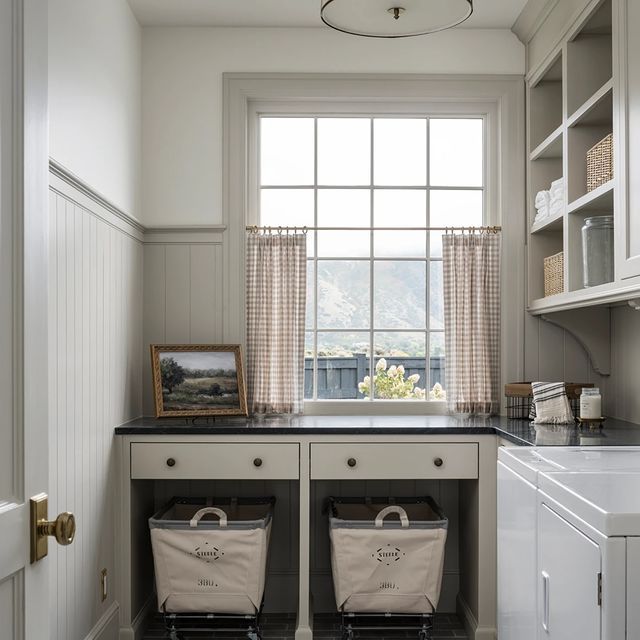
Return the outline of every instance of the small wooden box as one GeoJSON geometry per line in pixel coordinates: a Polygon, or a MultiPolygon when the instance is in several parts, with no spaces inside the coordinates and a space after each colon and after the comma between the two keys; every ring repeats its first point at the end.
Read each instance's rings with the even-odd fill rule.
{"type": "Polygon", "coordinates": [[[592,147],[587,153],[586,159],[587,165],[587,192],[592,191],[600,186],[613,179],[613,133],[609,135],[592,147]]]}
{"type": "Polygon", "coordinates": [[[544,258],[544,296],[546,297],[564,292],[564,252],[560,252],[551,256],[544,258]]]}

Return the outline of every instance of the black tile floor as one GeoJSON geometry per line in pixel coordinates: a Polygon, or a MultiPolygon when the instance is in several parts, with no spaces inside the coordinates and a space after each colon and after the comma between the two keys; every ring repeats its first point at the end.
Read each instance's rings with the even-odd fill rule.
{"type": "MultiPolygon", "coordinates": [[[[265,614],[262,618],[262,630],[264,640],[293,640],[295,631],[295,615],[265,614]]],[[[458,616],[449,614],[436,614],[435,619],[432,640],[468,640],[463,626],[458,616]]],[[[314,619],[314,637],[323,640],[340,640],[340,617],[334,614],[317,614],[314,619]]],[[[156,640],[167,638],[162,618],[158,617],[152,620],[144,636],[144,640],[156,640]]],[[[387,633],[381,632],[369,632],[358,637],[379,640],[388,640],[400,638],[418,638],[418,633],[406,632],[387,633]]],[[[246,640],[246,634],[216,634],[216,640],[246,640]]],[[[184,640],[212,638],[212,635],[184,634],[184,640]]]]}

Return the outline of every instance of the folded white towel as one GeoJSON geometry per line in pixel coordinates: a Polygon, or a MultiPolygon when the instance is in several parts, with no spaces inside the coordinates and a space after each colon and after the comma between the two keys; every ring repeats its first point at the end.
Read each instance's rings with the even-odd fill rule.
{"type": "Polygon", "coordinates": [[[548,207],[550,202],[551,196],[549,191],[541,191],[537,193],[535,200],[535,205],[537,209],[541,209],[542,207],[547,206],[548,207]]]}
{"type": "Polygon", "coordinates": [[[548,211],[549,211],[549,215],[557,215],[563,212],[564,208],[564,204],[565,203],[557,201],[559,202],[552,203],[549,208],[548,211]]]}
{"type": "Polygon", "coordinates": [[[563,190],[564,188],[564,178],[559,178],[551,183],[550,191],[559,190],[563,190]]]}
{"type": "Polygon", "coordinates": [[[533,402],[535,414],[534,424],[568,424],[574,422],[574,417],[567,396],[564,382],[544,383],[546,382],[532,382],[533,398],[533,402]]]}
{"type": "Polygon", "coordinates": [[[557,205],[558,204],[563,205],[565,200],[564,199],[564,194],[552,194],[549,201],[549,205],[552,206],[555,204],[557,205]]]}
{"type": "Polygon", "coordinates": [[[535,217],[533,222],[533,226],[536,226],[543,223],[549,216],[548,212],[543,212],[545,213],[538,213],[535,217]]]}

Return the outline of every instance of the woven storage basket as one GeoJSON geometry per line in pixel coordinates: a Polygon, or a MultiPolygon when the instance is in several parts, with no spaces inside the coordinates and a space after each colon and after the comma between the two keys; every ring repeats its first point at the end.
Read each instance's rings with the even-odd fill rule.
{"type": "MultiPolygon", "coordinates": [[[[526,419],[530,417],[533,399],[532,382],[505,383],[504,390],[506,401],[507,417],[511,419],[526,419]]],[[[565,382],[565,389],[573,413],[577,416],[579,412],[579,399],[583,388],[591,388],[595,385],[592,383],[573,383],[565,382]]]]}
{"type": "Polygon", "coordinates": [[[562,251],[544,259],[544,296],[546,297],[564,292],[564,255],[562,251]]]}
{"type": "Polygon", "coordinates": [[[587,193],[593,190],[609,181],[613,178],[613,134],[609,135],[592,147],[587,153],[586,159],[587,163],[587,193]]]}

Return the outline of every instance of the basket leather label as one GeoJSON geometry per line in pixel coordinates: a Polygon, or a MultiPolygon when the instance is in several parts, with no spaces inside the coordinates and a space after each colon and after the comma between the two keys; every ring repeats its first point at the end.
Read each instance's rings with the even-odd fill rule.
{"type": "Polygon", "coordinates": [[[221,559],[224,553],[221,549],[215,546],[210,545],[205,540],[204,544],[195,547],[194,551],[188,554],[199,559],[207,563],[210,563],[221,559]]]}
{"type": "Polygon", "coordinates": [[[386,564],[386,566],[390,566],[392,564],[397,562],[406,555],[400,548],[391,546],[391,544],[387,544],[385,547],[381,547],[371,554],[371,557],[376,559],[379,563],[386,564]]]}

